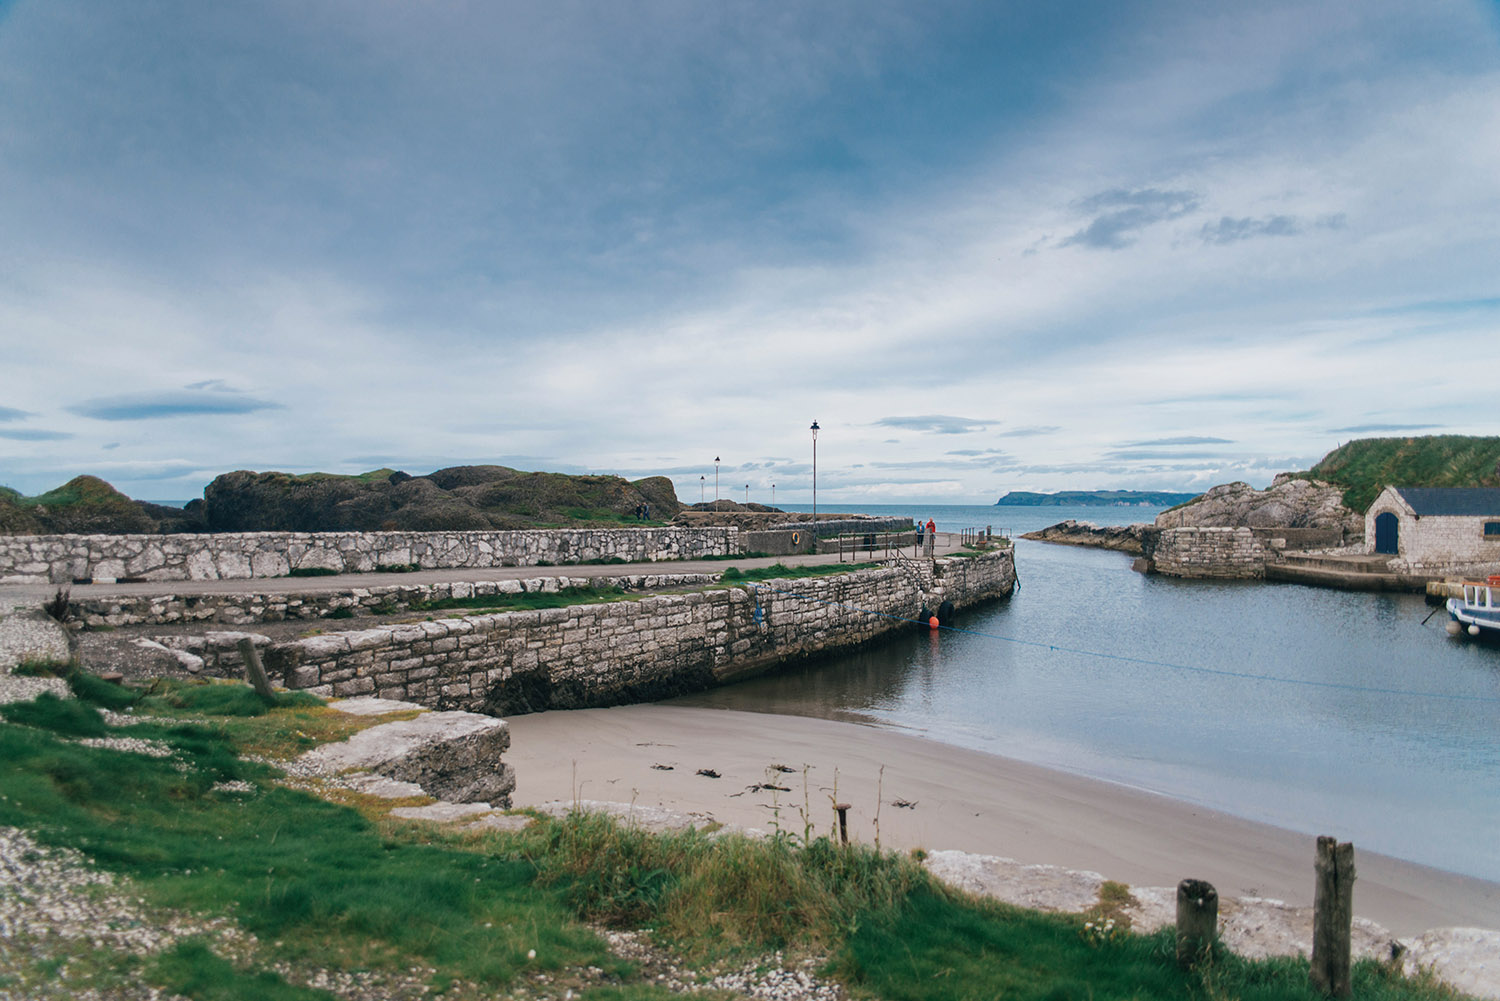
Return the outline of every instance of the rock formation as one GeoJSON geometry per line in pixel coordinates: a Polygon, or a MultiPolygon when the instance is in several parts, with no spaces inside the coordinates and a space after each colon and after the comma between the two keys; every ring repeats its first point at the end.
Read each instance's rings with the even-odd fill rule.
{"type": "Polygon", "coordinates": [[[613,475],[584,476],[516,470],[501,466],[460,466],[417,477],[386,469],[357,476],[238,471],[221,475],[206,487],[204,499],[191,501],[184,509],[132,500],[95,476],[81,476],[46,494],[30,498],[0,487],[0,535],[107,534],[164,534],[208,532],[321,531],[423,531],[506,530],[594,524],[615,526],[633,523],[639,505],[649,504],[653,522],[669,520],[682,508],[667,477],[650,477],[632,482],[613,475]]]}
{"type": "Polygon", "coordinates": [[[1060,523],[1022,535],[1024,539],[1108,549],[1140,555],[1142,551],[1142,533],[1149,527],[1143,524],[1134,524],[1126,526],[1099,526],[1092,523],[1069,519],[1060,523]]]}
{"type": "Polygon", "coordinates": [[[14,491],[0,489],[0,534],[15,535],[55,534],[112,534],[202,531],[204,526],[198,512],[132,500],[101,479],[86,475],[77,477],[60,487],[34,498],[26,498],[14,491]]]}
{"type": "Polygon", "coordinates": [[[1341,529],[1348,538],[1363,537],[1363,512],[1355,512],[1344,506],[1342,488],[1320,481],[1300,478],[1284,473],[1277,476],[1267,490],[1258,490],[1243,482],[1235,482],[1214,487],[1193,501],[1157,515],[1156,528],[1203,527],[1298,528],[1341,529]]]}
{"type": "Polygon", "coordinates": [[[315,474],[299,476],[283,473],[238,471],[217,477],[205,490],[205,512],[210,531],[421,531],[515,529],[592,521],[615,523],[630,519],[639,505],[650,504],[653,520],[671,518],[681,508],[669,479],[655,476],[632,482],[613,476],[578,476],[554,473],[520,471],[501,466],[460,466],[417,477],[384,469],[356,477],[315,474]]]}

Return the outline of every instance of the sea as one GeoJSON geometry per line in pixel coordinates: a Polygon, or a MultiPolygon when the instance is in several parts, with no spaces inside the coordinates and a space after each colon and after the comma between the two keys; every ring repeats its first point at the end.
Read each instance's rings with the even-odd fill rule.
{"type": "MultiPolygon", "coordinates": [[[[851,655],[829,658],[674,701],[683,704],[854,721],[1133,787],[1308,834],[1331,834],[1367,850],[1500,882],[1500,647],[1450,638],[1421,595],[1350,592],[1273,582],[1184,580],[1135,572],[1127,554],[1016,539],[1019,587],[1011,598],[968,610],[938,634],[913,630],[851,655]]],[[[941,531],[986,527],[1014,536],[1070,518],[1107,525],[1151,521],[1159,509],[1148,507],[1054,507],[824,504],[819,510],[932,518],[941,531]]]]}

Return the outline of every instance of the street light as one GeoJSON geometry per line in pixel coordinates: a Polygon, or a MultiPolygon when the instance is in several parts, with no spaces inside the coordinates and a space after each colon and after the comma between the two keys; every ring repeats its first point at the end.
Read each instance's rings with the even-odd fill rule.
{"type": "Polygon", "coordinates": [[[716,500],[715,498],[716,507],[719,500],[719,470],[720,458],[716,456],[715,460],[715,472],[716,494],[716,500]]]}
{"type": "Polygon", "coordinates": [[[700,475],[700,504],[704,502],[705,498],[705,488],[706,478],[704,475],[700,475]]]}
{"type": "Polygon", "coordinates": [[[748,482],[745,486],[745,502],[748,506],[748,495],[749,485],[748,482]]]}
{"type": "Polygon", "coordinates": [[[776,506],[775,505],[775,495],[776,485],[774,482],[771,486],[772,494],[772,507],[776,506]]]}
{"type": "Polygon", "coordinates": [[[817,553],[817,517],[816,494],[816,445],[819,427],[815,419],[811,426],[813,455],[813,511],[812,528],[813,552],[817,553]]]}

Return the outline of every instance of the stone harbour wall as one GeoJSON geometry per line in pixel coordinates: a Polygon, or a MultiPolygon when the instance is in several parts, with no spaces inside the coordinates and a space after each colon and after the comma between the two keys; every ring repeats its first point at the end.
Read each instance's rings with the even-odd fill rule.
{"type": "Polygon", "coordinates": [[[497,595],[554,592],[573,587],[616,587],[628,591],[654,591],[668,588],[702,586],[718,581],[718,574],[640,574],[581,578],[554,576],[517,580],[388,585],[335,591],[230,593],[193,595],[162,594],[75,599],[70,607],[80,625],[91,628],[202,622],[241,626],[276,621],[387,614],[416,611],[433,602],[497,595]]]}
{"type": "Polygon", "coordinates": [[[0,536],[0,583],[42,583],[240,579],[280,577],[297,570],[320,569],[343,573],[372,572],[385,565],[429,569],[561,565],[600,561],[644,562],[730,555],[740,551],[738,530],[732,527],[672,528],[567,529],[508,531],[433,532],[224,533],[220,534],[0,536]]]}
{"type": "MultiPolygon", "coordinates": [[[[612,705],[701,689],[804,658],[866,643],[896,629],[911,628],[920,611],[948,601],[956,608],[1011,594],[1015,584],[1013,552],[1008,549],[980,557],[939,559],[921,590],[910,572],[892,566],[818,578],[767,582],[685,594],[654,595],[639,600],[438,620],[323,635],[264,646],[266,671],[286,687],[337,697],[371,694],[442,708],[506,715],[544,709],[612,705]]],[[[207,668],[211,673],[236,674],[241,668],[228,642],[219,644],[207,668]]]]}
{"type": "Polygon", "coordinates": [[[1243,527],[1185,527],[1149,531],[1143,539],[1143,548],[1155,572],[1185,578],[1258,579],[1265,577],[1265,566],[1268,556],[1266,548],[1251,529],[1243,527]]]}

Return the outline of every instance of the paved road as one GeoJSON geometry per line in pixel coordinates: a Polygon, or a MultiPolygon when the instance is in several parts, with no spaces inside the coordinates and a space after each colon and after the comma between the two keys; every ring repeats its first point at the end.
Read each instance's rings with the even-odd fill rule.
{"type": "MultiPolygon", "coordinates": [[[[791,566],[837,564],[841,558],[836,554],[825,554],[704,561],[668,561],[619,564],[431,569],[405,573],[346,574],[317,577],[295,577],[73,585],[68,585],[74,600],[123,596],[227,594],[232,593],[322,593],[383,586],[537,578],[550,576],[599,577],[641,574],[680,574],[719,573],[731,565],[743,570],[761,568],[781,563],[791,566]]],[[[0,605],[29,606],[52,597],[59,585],[24,584],[20,585],[0,585],[0,605]]],[[[957,533],[937,533],[936,555],[945,555],[962,550],[957,533]]],[[[883,558],[883,550],[876,550],[875,560],[883,558]]],[[[902,551],[910,556],[913,550],[909,547],[902,551]]],[[[862,552],[858,559],[871,558],[862,552]]]]}

